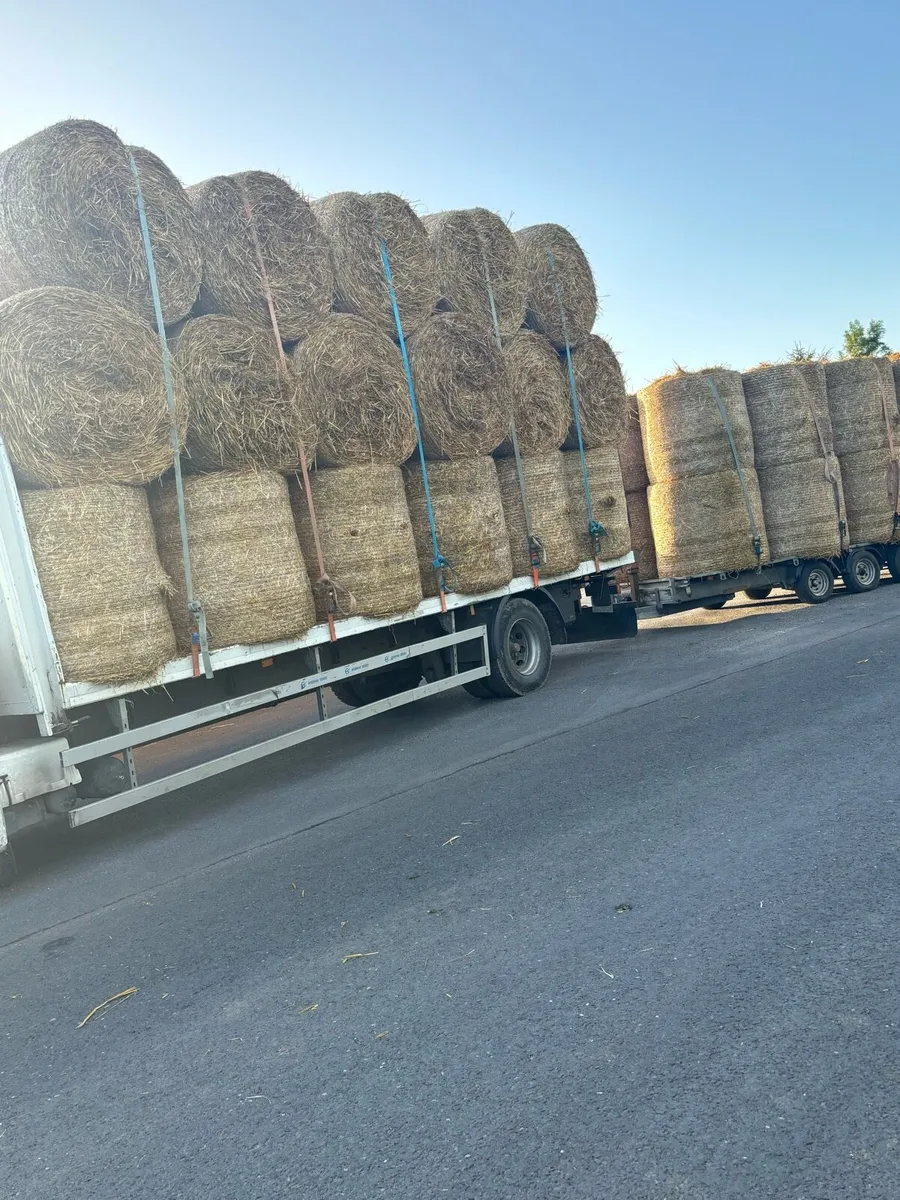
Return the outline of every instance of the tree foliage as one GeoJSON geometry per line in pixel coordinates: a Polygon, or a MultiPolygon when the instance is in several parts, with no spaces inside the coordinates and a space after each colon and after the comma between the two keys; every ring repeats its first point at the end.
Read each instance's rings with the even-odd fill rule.
{"type": "Polygon", "coordinates": [[[871,320],[866,329],[859,320],[852,320],[843,336],[843,357],[848,358],[886,355],[892,352],[884,339],[885,328],[883,320],[871,320]]]}
{"type": "Polygon", "coordinates": [[[787,358],[790,363],[826,362],[830,354],[830,349],[826,348],[819,350],[811,346],[804,346],[800,341],[796,341],[788,353],[787,358]]]}

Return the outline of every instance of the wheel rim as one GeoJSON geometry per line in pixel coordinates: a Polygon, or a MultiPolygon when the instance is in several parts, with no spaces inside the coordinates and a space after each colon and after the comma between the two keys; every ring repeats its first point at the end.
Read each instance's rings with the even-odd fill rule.
{"type": "Polygon", "coordinates": [[[877,575],[874,563],[867,557],[860,557],[854,564],[854,575],[859,584],[864,587],[871,587],[876,579],[877,575]]]}
{"type": "Polygon", "coordinates": [[[821,568],[817,568],[809,572],[807,580],[807,584],[810,594],[818,598],[826,595],[829,589],[830,580],[825,570],[821,568]]]}
{"type": "Polygon", "coordinates": [[[509,659],[521,675],[529,675],[537,669],[541,656],[541,646],[536,632],[528,621],[518,620],[511,625],[508,636],[508,645],[509,659]]]}

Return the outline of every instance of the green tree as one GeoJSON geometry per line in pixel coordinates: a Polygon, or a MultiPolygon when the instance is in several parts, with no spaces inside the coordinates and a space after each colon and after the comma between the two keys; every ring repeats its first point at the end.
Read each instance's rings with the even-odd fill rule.
{"type": "Polygon", "coordinates": [[[859,320],[852,320],[843,336],[843,357],[847,358],[885,355],[891,353],[890,348],[884,340],[884,322],[880,320],[870,320],[867,330],[859,320]]]}

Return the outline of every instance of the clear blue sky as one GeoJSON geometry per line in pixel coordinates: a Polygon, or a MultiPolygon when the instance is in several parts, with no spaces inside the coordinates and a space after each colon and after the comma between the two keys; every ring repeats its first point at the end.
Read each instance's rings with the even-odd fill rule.
{"type": "Polygon", "coordinates": [[[795,339],[836,349],[849,318],[884,318],[889,342],[900,347],[900,299],[896,242],[900,179],[896,134],[900,112],[900,4],[893,2],[646,0],[548,2],[484,0],[181,1],[46,0],[30,5],[4,0],[0,52],[0,146],[66,116],[91,116],[160,154],[186,183],[248,167],[278,170],[310,196],[340,189],[399,191],[424,211],[481,204],[511,217],[513,227],[550,220],[570,226],[589,254],[604,303],[597,327],[617,348],[633,387],[679,364],[691,368],[722,361],[739,369],[783,355],[795,339]]]}

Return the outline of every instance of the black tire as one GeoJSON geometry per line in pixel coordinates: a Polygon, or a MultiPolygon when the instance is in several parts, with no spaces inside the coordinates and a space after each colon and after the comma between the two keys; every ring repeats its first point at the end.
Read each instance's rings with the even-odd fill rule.
{"type": "Polygon", "coordinates": [[[846,557],[841,574],[846,588],[851,593],[862,593],[872,591],[879,585],[881,573],[881,563],[873,552],[864,548],[860,548],[850,551],[846,557]]]}
{"type": "Polygon", "coordinates": [[[824,603],[831,598],[834,588],[834,575],[828,564],[823,561],[813,560],[803,564],[793,589],[799,599],[805,603],[814,604],[824,603]]]}
{"type": "Polygon", "coordinates": [[[707,603],[702,606],[705,610],[716,611],[723,609],[731,598],[730,596],[723,596],[715,599],[707,603]]]}
{"type": "Polygon", "coordinates": [[[342,703],[352,708],[362,707],[390,697],[417,686],[423,677],[420,660],[414,659],[392,668],[364,676],[353,677],[330,684],[331,690],[342,703]]]}
{"type": "Polygon", "coordinates": [[[900,581],[900,543],[893,543],[885,547],[885,561],[892,578],[896,581],[900,581]]]}
{"type": "Polygon", "coordinates": [[[499,698],[488,686],[486,677],[463,684],[463,690],[473,697],[480,699],[494,699],[499,698]]]}
{"type": "Polygon", "coordinates": [[[498,698],[514,698],[535,691],[543,685],[550,671],[552,650],[550,632],[544,616],[535,604],[521,597],[512,597],[499,605],[489,628],[489,645],[492,673],[485,681],[490,692],[498,698]]]}
{"type": "Polygon", "coordinates": [[[744,593],[749,599],[756,600],[762,600],[767,599],[773,590],[773,586],[768,585],[745,589],[744,593]]]}
{"type": "Polygon", "coordinates": [[[15,854],[11,846],[7,845],[4,851],[0,852],[0,888],[11,885],[16,879],[18,875],[18,871],[15,854]]]}

